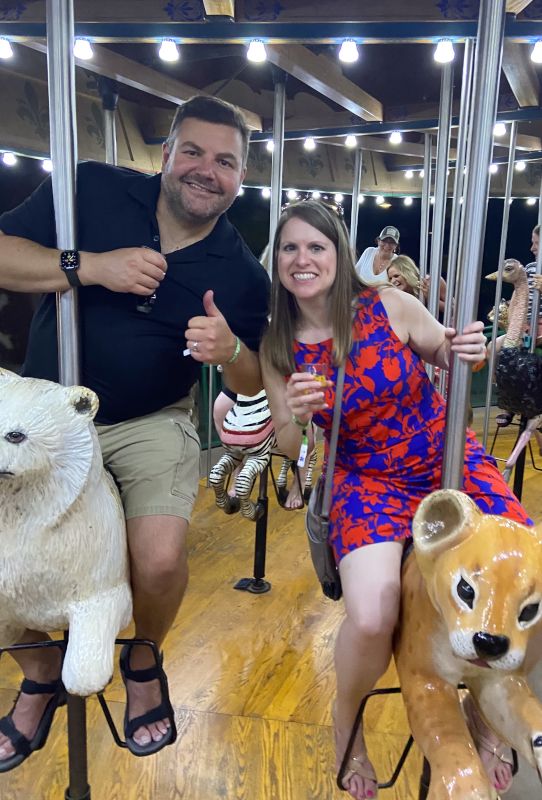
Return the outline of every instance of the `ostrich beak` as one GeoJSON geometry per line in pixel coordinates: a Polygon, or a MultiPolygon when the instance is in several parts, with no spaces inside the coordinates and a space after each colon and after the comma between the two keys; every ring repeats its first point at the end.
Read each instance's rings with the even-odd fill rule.
{"type": "Polygon", "coordinates": [[[498,276],[498,272],[494,272],[485,276],[485,279],[496,281],[498,276]]]}

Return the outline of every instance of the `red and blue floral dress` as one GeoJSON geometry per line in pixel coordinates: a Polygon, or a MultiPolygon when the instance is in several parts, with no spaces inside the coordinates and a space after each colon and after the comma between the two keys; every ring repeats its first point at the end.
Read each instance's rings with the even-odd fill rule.
{"type": "MultiPolygon", "coordinates": [[[[346,364],[341,420],[333,485],[333,499],[330,520],[330,538],[337,562],[351,551],[368,544],[405,539],[410,536],[412,519],[419,503],[429,493],[440,488],[445,430],[445,402],[430,381],[420,358],[409,346],[402,343],[392,329],[377,291],[368,288],[360,297],[353,325],[353,345],[346,364]]],[[[502,477],[493,458],[487,455],[472,431],[467,430],[463,490],[474,500],[482,511],[511,518],[526,524],[533,524],[502,477]]],[[[294,343],[296,363],[321,362],[328,364],[328,377],[335,385],[337,370],[331,358],[332,339],[315,344],[294,343]]],[[[325,392],[328,408],[314,415],[313,421],[324,430],[327,450],[331,428],[335,391],[333,387],[325,392]]]]}

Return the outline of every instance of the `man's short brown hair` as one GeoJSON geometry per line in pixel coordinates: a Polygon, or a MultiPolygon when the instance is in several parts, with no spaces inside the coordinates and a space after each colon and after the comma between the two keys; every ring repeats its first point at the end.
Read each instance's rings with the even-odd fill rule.
{"type": "Polygon", "coordinates": [[[248,154],[250,131],[240,110],[236,106],[211,96],[199,95],[191,98],[177,108],[167,139],[166,144],[171,148],[175,141],[177,131],[183,121],[188,118],[193,118],[214,124],[226,125],[239,131],[242,137],[243,149],[242,167],[246,165],[248,154]]]}

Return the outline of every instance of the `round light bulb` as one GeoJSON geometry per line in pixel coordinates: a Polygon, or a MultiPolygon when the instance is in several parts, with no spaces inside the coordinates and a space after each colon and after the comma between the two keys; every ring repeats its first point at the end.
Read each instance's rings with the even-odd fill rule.
{"type": "Polygon", "coordinates": [[[345,139],[345,146],[350,149],[355,148],[357,144],[357,140],[355,136],[353,135],[347,135],[345,139]]]}
{"type": "Polygon", "coordinates": [[[6,37],[0,37],[0,59],[9,59],[13,57],[13,51],[11,43],[6,37]]]}
{"type": "Polygon", "coordinates": [[[250,42],[248,47],[246,56],[248,60],[254,63],[261,63],[267,60],[266,48],[262,40],[258,39],[255,39],[250,42]]]}
{"type": "Polygon", "coordinates": [[[506,125],[502,122],[497,122],[494,126],[493,132],[495,137],[501,137],[505,135],[506,133],[506,125]]]}
{"type": "Polygon", "coordinates": [[[402,135],[400,131],[392,131],[389,137],[389,142],[394,145],[399,145],[402,141],[402,135]]]}
{"type": "Polygon", "coordinates": [[[90,60],[93,56],[93,52],[91,44],[89,40],[85,38],[76,38],[74,43],[73,50],[73,56],[82,60],[90,60]]]}
{"type": "Polygon", "coordinates": [[[262,197],[265,199],[269,199],[271,196],[271,192],[270,188],[266,187],[264,187],[261,191],[262,197]]]}
{"type": "Polygon", "coordinates": [[[455,55],[452,40],[448,38],[442,38],[438,43],[434,53],[434,60],[439,63],[448,63],[454,60],[455,55]]]}
{"type": "Polygon", "coordinates": [[[352,63],[357,61],[359,57],[359,54],[356,42],[352,39],[345,39],[342,43],[339,52],[339,58],[342,62],[347,63],[352,63]]]}
{"type": "Polygon", "coordinates": [[[304,149],[308,151],[314,151],[316,147],[316,143],[313,137],[307,137],[304,142],[304,149]]]}
{"type": "Polygon", "coordinates": [[[521,161],[516,162],[515,167],[516,171],[519,172],[524,172],[526,169],[526,162],[523,160],[519,160],[521,161]]]}
{"type": "Polygon", "coordinates": [[[10,167],[16,165],[16,164],[18,160],[14,153],[7,151],[9,152],[4,152],[2,156],[2,160],[5,165],[10,167]]]}
{"type": "Polygon", "coordinates": [[[312,192],[312,197],[313,199],[318,200],[321,198],[321,194],[320,191],[316,190],[312,192]]]}

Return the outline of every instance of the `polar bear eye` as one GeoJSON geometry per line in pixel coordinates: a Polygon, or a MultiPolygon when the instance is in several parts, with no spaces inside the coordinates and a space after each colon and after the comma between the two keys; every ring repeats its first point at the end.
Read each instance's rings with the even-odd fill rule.
{"type": "Polygon", "coordinates": [[[532,621],[536,616],[538,612],[539,608],[539,603],[532,603],[525,606],[522,610],[518,618],[519,622],[527,623],[532,621]]]}
{"type": "Polygon", "coordinates": [[[20,431],[9,431],[4,437],[7,442],[14,444],[19,444],[26,440],[26,435],[20,431]]]}
{"type": "Polygon", "coordinates": [[[474,601],[475,596],[475,592],[473,587],[462,577],[461,577],[457,585],[457,592],[458,596],[462,601],[466,603],[468,607],[472,609],[474,601]]]}

